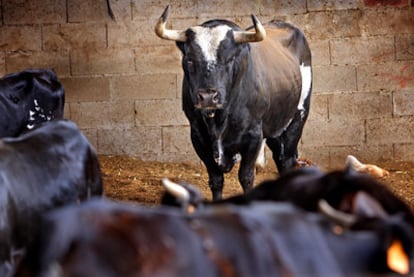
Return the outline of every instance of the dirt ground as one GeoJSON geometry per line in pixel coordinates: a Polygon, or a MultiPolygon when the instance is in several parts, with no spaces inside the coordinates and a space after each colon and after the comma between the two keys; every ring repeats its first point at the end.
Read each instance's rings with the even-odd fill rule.
{"type": "MultiPolygon", "coordinates": [[[[104,187],[106,197],[116,200],[135,202],[141,204],[151,206],[159,203],[163,190],[160,180],[165,177],[169,178],[174,181],[183,180],[198,187],[207,199],[211,199],[211,193],[208,187],[208,175],[203,165],[199,164],[150,162],[145,162],[132,157],[122,156],[102,156],[99,156],[103,175],[104,187]]],[[[397,195],[414,207],[414,162],[386,162],[388,163],[377,164],[390,172],[389,176],[383,177],[379,180],[389,187],[397,195]]],[[[237,164],[233,171],[225,176],[225,183],[223,195],[225,197],[236,194],[243,192],[242,191],[237,179],[237,164]]],[[[269,164],[265,169],[257,173],[256,178],[256,184],[263,180],[277,177],[277,172],[273,164],[269,164]]]]}

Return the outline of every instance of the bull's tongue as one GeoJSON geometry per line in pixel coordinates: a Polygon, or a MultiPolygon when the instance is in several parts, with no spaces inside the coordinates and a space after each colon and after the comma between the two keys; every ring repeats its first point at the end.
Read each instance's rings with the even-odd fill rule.
{"type": "Polygon", "coordinates": [[[215,115],[215,110],[207,110],[206,113],[209,118],[213,118],[215,115]]]}

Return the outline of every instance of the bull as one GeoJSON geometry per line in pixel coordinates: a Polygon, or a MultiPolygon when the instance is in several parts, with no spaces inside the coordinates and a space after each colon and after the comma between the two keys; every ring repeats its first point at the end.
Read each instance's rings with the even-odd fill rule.
{"type": "Polygon", "coordinates": [[[63,87],[57,76],[52,70],[46,69],[28,69],[20,72],[8,74],[0,79],[0,137],[15,137],[27,131],[32,129],[43,122],[63,118],[65,98],[63,87]]]}
{"type": "Polygon", "coordinates": [[[273,21],[264,25],[252,14],[254,28],[244,31],[234,23],[226,20],[210,20],[200,25],[181,30],[166,29],[166,23],[169,11],[168,5],[155,26],[155,33],[161,38],[175,41],[182,54],[182,66],[184,73],[182,89],[182,108],[190,123],[192,144],[196,152],[207,168],[213,200],[221,199],[225,173],[230,171],[240,156],[239,180],[244,192],[250,191],[254,183],[254,170],[259,151],[264,147],[264,139],[271,150],[279,173],[283,173],[295,165],[298,154],[297,146],[301,136],[304,125],[309,113],[312,84],[311,53],[307,42],[302,32],[291,24],[280,21],[273,21]]]}
{"type": "Polygon", "coordinates": [[[14,258],[19,257],[21,252],[32,240],[34,235],[37,231],[40,218],[44,212],[71,203],[76,203],[88,199],[94,195],[102,195],[102,178],[98,159],[94,149],[85,137],[73,122],[62,120],[55,120],[43,124],[32,130],[16,138],[5,138],[0,141],[0,276],[7,276],[13,266],[14,258]],[[16,249],[18,255],[14,255],[16,249]]]}

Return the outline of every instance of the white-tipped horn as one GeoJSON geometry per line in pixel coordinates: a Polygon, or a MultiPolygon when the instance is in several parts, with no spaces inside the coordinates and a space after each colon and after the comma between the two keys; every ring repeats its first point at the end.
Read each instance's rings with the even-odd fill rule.
{"type": "Polygon", "coordinates": [[[318,207],[320,212],[337,223],[345,227],[349,227],[356,222],[356,216],[342,212],[333,208],[325,199],[320,199],[318,203],[318,207]]]}
{"type": "Polygon", "coordinates": [[[188,191],[185,188],[178,184],[171,181],[167,178],[163,178],[161,181],[167,191],[174,196],[182,203],[187,203],[190,199],[190,195],[188,191]]]}
{"type": "Polygon", "coordinates": [[[185,32],[186,31],[179,30],[167,29],[166,27],[166,23],[168,16],[170,8],[169,4],[165,9],[163,13],[157,22],[157,23],[155,27],[155,32],[160,38],[168,40],[178,41],[185,42],[187,39],[185,32]]]}
{"type": "Polygon", "coordinates": [[[264,40],[266,36],[266,32],[263,26],[260,21],[259,21],[255,15],[252,15],[253,25],[254,23],[255,32],[247,31],[235,31],[233,32],[234,40],[238,43],[254,42],[258,42],[264,40]]]}
{"type": "Polygon", "coordinates": [[[363,164],[355,157],[351,155],[348,155],[345,162],[346,166],[349,166],[353,169],[357,171],[365,166],[363,164]]]}

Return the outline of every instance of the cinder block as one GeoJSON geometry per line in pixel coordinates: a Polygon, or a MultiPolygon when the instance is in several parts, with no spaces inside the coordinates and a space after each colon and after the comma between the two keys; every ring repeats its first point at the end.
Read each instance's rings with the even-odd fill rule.
{"type": "Polygon", "coordinates": [[[357,67],[357,74],[358,90],[363,91],[386,90],[401,89],[409,87],[414,87],[414,61],[407,61],[405,62],[396,62],[384,63],[379,65],[377,64],[361,65],[357,67]]]}
{"type": "Polygon", "coordinates": [[[230,0],[226,1],[214,0],[209,1],[198,1],[197,6],[197,15],[201,17],[210,16],[210,20],[211,19],[230,15],[228,11],[232,11],[231,14],[234,15],[245,15],[247,16],[251,14],[256,14],[256,15],[260,13],[260,4],[257,4],[256,1],[244,1],[230,0]]]}
{"type": "Polygon", "coordinates": [[[299,157],[305,158],[310,160],[311,161],[316,165],[321,168],[321,169],[326,170],[330,168],[330,150],[329,152],[330,147],[326,146],[320,146],[316,147],[314,146],[310,146],[300,145],[299,148],[299,157]]]}
{"type": "Polygon", "coordinates": [[[176,47],[175,43],[171,42],[168,46],[163,46],[153,47],[149,46],[136,48],[135,52],[136,62],[136,69],[137,73],[145,74],[152,73],[150,74],[159,73],[182,73],[181,63],[181,59],[182,55],[180,50],[176,47]]]}
{"type": "Polygon", "coordinates": [[[158,19],[168,4],[170,4],[170,11],[169,18],[174,19],[172,18],[197,17],[197,3],[193,1],[181,1],[177,0],[167,1],[138,0],[132,0],[132,11],[133,19],[145,20],[152,19],[158,19]]]}
{"type": "Polygon", "coordinates": [[[89,142],[95,149],[97,152],[98,140],[97,133],[98,133],[97,129],[81,129],[82,132],[88,140],[89,142]]]}
{"type": "Polygon", "coordinates": [[[309,45],[312,55],[312,64],[313,66],[318,65],[328,65],[331,63],[330,59],[330,55],[329,40],[315,40],[311,41],[308,41],[309,45]]]}
{"type": "Polygon", "coordinates": [[[107,43],[106,38],[106,28],[104,24],[100,23],[72,23],[74,24],[47,25],[43,27],[43,41],[44,49],[49,50],[60,50],[83,49],[87,48],[91,49],[100,48],[106,48],[107,43]]]}
{"type": "Polygon", "coordinates": [[[414,87],[410,87],[412,88],[409,88],[393,92],[393,96],[394,100],[393,99],[394,107],[394,113],[396,116],[413,115],[414,113],[414,87]]]}
{"type": "Polygon", "coordinates": [[[311,96],[310,114],[309,112],[309,114],[308,121],[314,121],[312,120],[320,121],[327,120],[329,115],[328,112],[328,99],[329,95],[321,95],[315,94],[311,96]]]}
{"type": "MultiPolygon", "coordinates": [[[[68,18],[68,22],[84,22],[109,21],[113,20],[109,17],[107,5],[105,0],[67,0],[68,18]]],[[[111,6],[119,3],[117,2],[122,2],[119,4],[128,5],[129,1],[111,1],[111,6]]]]}
{"type": "Polygon", "coordinates": [[[288,18],[291,21],[303,31],[309,40],[319,40],[342,37],[351,37],[360,35],[359,21],[361,17],[361,12],[358,10],[346,10],[342,11],[338,11],[316,12],[308,13],[304,15],[295,15],[288,18]]]}
{"type": "Polygon", "coordinates": [[[405,34],[407,35],[402,35],[396,36],[396,56],[397,60],[414,60],[414,34],[405,34]]]}
{"type": "Polygon", "coordinates": [[[307,147],[314,146],[340,146],[361,144],[364,143],[365,139],[364,120],[352,119],[346,117],[344,118],[337,118],[329,120],[315,120],[307,122],[304,129],[302,137],[303,146],[307,147]]]}
{"type": "Polygon", "coordinates": [[[395,144],[394,147],[394,158],[395,160],[404,161],[413,161],[414,151],[414,144],[412,143],[407,143],[403,144],[395,144]]]}
{"type": "Polygon", "coordinates": [[[162,130],[163,152],[166,153],[189,153],[194,151],[190,136],[190,128],[187,124],[187,126],[173,126],[163,127],[162,130]]]}
{"type": "Polygon", "coordinates": [[[368,92],[364,93],[352,93],[334,94],[329,97],[329,117],[333,118],[337,117],[342,118],[350,118],[363,119],[385,117],[391,117],[393,112],[392,95],[391,93],[374,92],[368,92]]]}
{"type": "Polygon", "coordinates": [[[395,60],[394,37],[384,37],[360,37],[350,38],[334,39],[330,41],[331,57],[332,64],[350,64],[373,63],[380,63],[395,60]]]}
{"type": "Polygon", "coordinates": [[[45,51],[36,51],[34,52],[11,52],[6,55],[7,72],[14,72],[23,70],[27,68],[49,68],[54,70],[59,77],[68,76],[70,72],[69,63],[69,57],[68,53],[61,52],[45,51]]]}
{"type": "Polygon", "coordinates": [[[98,147],[99,153],[104,154],[128,155],[142,158],[150,154],[162,155],[161,132],[161,128],[157,127],[138,127],[136,128],[124,128],[102,129],[98,130],[98,147]]]}
{"type": "Polygon", "coordinates": [[[314,0],[310,1],[307,1],[307,5],[308,11],[317,11],[336,10],[358,9],[358,0],[339,1],[335,0],[314,0]]]}
{"type": "Polygon", "coordinates": [[[34,51],[41,50],[41,30],[39,26],[5,26],[3,25],[0,29],[0,50],[7,51],[17,51],[21,50],[26,51],[34,51]]]}
{"type": "Polygon", "coordinates": [[[409,6],[409,0],[395,0],[391,1],[375,0],[364,0],[363,2],[366,7],[379,7],[383,6],[398,7],[400,8],[409,6]]]}
{"type": "Polygon", "coordinates": [[[336,92],[355,91],[357,88],[357,81],[356,70],[354,66],[342,65],[333,65],[329,66],[317,66],[313,67],[313,91],[318,92],[336,92]]]}
{"type": "Polygon", "coordinates": [[[142,46],[166,44],[168,43],[173,43],[173,42],[164,40],[157,37],[154,30],[156,19],[151,22],[148,20],[136,20],[132,21],[122,21],[108,24],[108,43],[109,47],[114,48],[133,48],[142,46]]]}
{"type": "Polygon", "coordinates": [[[183,125],[187,125],[188,121],[185,116],[182,110],[182,105],[181,100],[177,99],[178,100],[147,100],[135,101],[135,118],[137,126],[160,126],[183,125]]]}
{"type": "Polygon", "coordinates": [[[367,135],[367,144],[393,144],[412,143],[414,140],[414,116],[405,116],[403,117],[385,118],[371,119],[367,120],[367,135]]]}
{"type": "MultiPolygon", "coordinates": [[[[268,15],[273,16],[300,14],[305,14],[307,11],[307,5],[306,0],[298,0],[294,1],[263,1],[259,2],[255,1],[257,3],[261,3],[259,4],[260,14],[263,15],[268,15]]],[[[254,2],[252,1],[248,1],[252,3],[254,2]]],[[[236,4],[234,5],[237,5],[237,1],[236,4]]]]}
{"type": "Polygon", "coordinates": [[[66,0],[24,0],[20,1],[10,0],[3,0],[3,19],[5,24],[29,24],[52,23],[66,23],[66,0]]]}
{"type": "Polygon", "coordinates": [[[64,109],[64,113],[63,118],[66,119],[70,119],[71,117],[70,109],[70,105],[66,100],[65,102],[64,109]]]}
{"type": "Polygon", "coordinates": [[[117,49],[110,48],[106,49],[76,49],[71,52],[71,67],[73,75],[104,74],[112,74],[131,73],[135,72],[134,57],[134,53],[132,49],[124,48],[126,49],[117,49]]]}
{"type": "Polygon", "coordinates": [[[393,34],[391,35],[400,34],[408,34],[412,33],[412,26],[414,26],[414,9],[383,9],[379,10],[375,9],[366,9],[363,13],[359,24],[361,28],[361,33],[365,35],[380,35],[393,34]]]}
{"type": "Polygon", "coordinates": [[[147,74],[143,75],[119,76],[111,77],[112,89],[112,97],[115,99],[175,99],[177,94],[177,78],[176,74],[147,74]]]}
{"type": "Polygon", "coordinates": [[[64,87],[65,91],[65,98],[66,102],[80,102],[103,101],[109,101],[110,99],[109,79],[101,77],[73,77],[71,78],[62,78],[61,81],[64,87]]]}
{"type": "Polygon", "coordinates": [[[92,102],[70,103],[71,115],[71,119],[78,124],[80,128],[95,128],[102,129],[125,128],[134,127],[134,104],[130,101],[115,101],[113,102],[92,102]]]}

